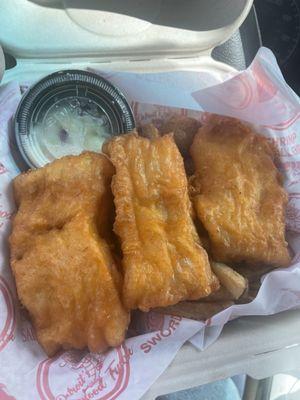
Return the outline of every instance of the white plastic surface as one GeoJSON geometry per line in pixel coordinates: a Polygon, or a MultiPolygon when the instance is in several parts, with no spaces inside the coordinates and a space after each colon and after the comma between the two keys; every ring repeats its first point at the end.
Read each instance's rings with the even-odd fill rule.
{"type": "Polygon", "coordinates": [[[33,82],[55,71],[72,68],[73,69],[81,69],[90,68],[98,70],[121,71],[127,71],[140,73],[161,72],[180,70],[205,72],[212,77],[203,83],[203,88],[223,81],[232,75],[236,71],[231,67],[225,64],[213,60],[208,56],[204,56],[199,58],[165,59],[126,61],[126,59],[112,62],[106,60],[100,63],[98,59],[89,59],[89,62],[78,59],[73,59],[71,63],[66,63],[61,60],[47,60],[48,62],[37,60],[20,60],[15,67],[5,72],[2,83],[6,83],[15,80],[19,82],[33,82]]]}
{"type": "Polygon", "coordinates": [[[144,396],[142,400],[154,400],[157,396],[198,386],[207,383],[240,374],[246,374],[256,379],[261,379],[278,374],[300,369],[300,310],[288,311],[273,316],[255,317],[245,317],[231,322],[226,325],[218,341],[202,352],[198,351],[189,343],[185,344],[177,354],[173,362],[144,396]]]}
{"type": "Polygon", "coordinates": [[[238,28],[246,17],[251,7],[253,0],[193,0],[186,1],[174,0],[159,0],[154,1],[142,0],[125,0],[119,1],[105,0],[1,0],[0,5],[0,42],[6,51],[18,58],[79,57],[115,57],[124,56],[129,59],[138,55],[164,55],[170,54],[177,55],[198,54],[205,51],[209,53],[214,47],[229,38],[234,31],[238,28]],[[128,15],[119,15],[122,11],[128,15]]]}

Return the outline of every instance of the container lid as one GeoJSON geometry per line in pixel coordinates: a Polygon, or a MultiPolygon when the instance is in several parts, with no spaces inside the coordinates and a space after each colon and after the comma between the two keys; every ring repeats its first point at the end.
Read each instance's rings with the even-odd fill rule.
{"type": "Polygon", "coordinates": [[[143,56],[150,58],[161,55],[186,56],[211,50],[217,45],[225,41],[241,24],[250,10],[253,0],[151,0],[69,0],[10,0],[2,2],[0,16],[0,42],[6,51],[17,58],[88,57],[123,57],[129,59],[133,57],[143,56]]]}

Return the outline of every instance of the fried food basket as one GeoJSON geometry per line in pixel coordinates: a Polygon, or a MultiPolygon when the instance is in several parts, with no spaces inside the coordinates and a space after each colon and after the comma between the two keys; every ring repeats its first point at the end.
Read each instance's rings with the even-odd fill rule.
{"type": "MultiPolygon", "coordinates": [[[[15,80],[23,82],[36,80],[54,71],[70,68],[77,69],[89,67],[95,69],[130,71],[142,73],[185,70],[206,72],[212,79],[202,83],[203,88],[213,82],[220,82],[235,69],[225,64],[214,60],[211,55],[213,48],[226,41],[242,24],[252,7],[252,0],[191,0],[187,1],[173,0],[17,0],[2,1],[0,5],[0,42],[3,48],[15,61],[15,66],[6,70],[1,84],[15,80]]],[[[228,323],[217,342],[203,352],[198,352],[189,342],[183,346],[170,366],[143,397],[148,400],[153,399],[160,395],[192,387],[238,374],[246,374],[256,379],[262,379],[280,372],[287,372],[300,367],[300,334],[299,311],[289,311],[274,316],[262,317],[245,317],[228,323]]]]}

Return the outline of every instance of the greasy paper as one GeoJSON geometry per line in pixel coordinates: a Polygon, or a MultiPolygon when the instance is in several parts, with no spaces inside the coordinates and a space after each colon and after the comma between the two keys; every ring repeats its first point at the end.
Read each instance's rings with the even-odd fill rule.
{"type": "Polygon", "coordinates": [[[245,315],[266,315],[297,307],[300,303],[300,139],[300,106],[299,97],[286,85],[272,52],[262,47],[249,69],[220,84],[206,88],[207,77],[198,72],[180,72],[141,74],[100,71],[102,75],[118,86],[130,100],[137,122],[148,122],[153,120],[158,124],[174,112],[204,120],[206,116],[205,112],[213,112],[237,117],[259,126],[258,130],[277,146],[281,159],[281,169],[285,176],[285,185],[289,195],[287,214],[288,240],[295,253],[291,266],[286,269],[273,271],[265,276],[256,299],[249,304],[235,305],[206,321],[200,322],[169,316],[163,316],[152,312],[145,314],[136,311],[133,316],[133,321],[124,344],[103,354],[92,354],[85,351],[69,351],[60,353],[52,359],[48,359],[37,342],[31,325],[19,304],[9,266],[7,238],[9,234],[14,204],[11,192],[11,180],[19,171],[14,159],[14,150],[11,120],[21,97],[20,82],[11,83],[0,88],[0,399],[30,400],[35,399],[49,400],[128,399],[132,400],[139,399],[167,367],[185,341],[190,340],[198,349],[203,349],[215,341],[228,320],[245,315]]]}

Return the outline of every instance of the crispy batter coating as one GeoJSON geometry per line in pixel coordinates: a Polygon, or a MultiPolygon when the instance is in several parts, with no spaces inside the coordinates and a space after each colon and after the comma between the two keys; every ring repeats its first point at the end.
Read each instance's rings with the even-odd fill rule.
{"type": "Polygon", "coordinates": [[[123,292],[123,300],[126,306],[130,309],[138,308],[142,310],[174,304],[185,299],[196,299],[209,295],[214,289],[218,288],[218,282],[211,270],[206,251],[201,246],[191,216],[191,205],[188,194],[187,181],[184,170],[183,161],[171,135],[151,140],[132,134],[117,137],[105,145],[105,150],[109,155],[116,169],[116,174],[113,178],[112,187],[116,209],[116,220],[114,226],[115,233],[120,237],[123,254],[124,281],[123,292]]]}
{"type": "Polygon", "coordinates": [[[264,137],[259,135],[238,120],[214,116],[206,125],[200,128],[191,147],[191,154],[194,161],[196,173],[193,182],[193,200],[197,215],[208,232],[211,243],[211,248],[214,260],[227,263],[243,262],[250,265],[265,264],[275,266],[287,266],[290,262],[290,257],[285,239],[285,209],[287,201],[287,194],[282,186],[282,179],[274,163],[275,153],[273,148],[264,137]]]}
{"type": "Polygon", "coordinates": [[[13,231],[10,238],[11,250],[11,264],[15,278],[20,301],[29,311],[35,327],[38,339],[48,355],[52,355],[61,348],[83,348],[87,345],[91,351],[103,351],[109,346],[117,346],[123,341],[129,318],[128,314],[123,307],[120,299],[121,277],[111,252],[109,232],[112,228],[113,210],[113,202],[110,186],[114,168],[108,159],[103,155],[87,152],[77,156],[67,156],[53,162],[43,168],[19,175],[13,183],[18,210],[13,222],[13,231]]]}

